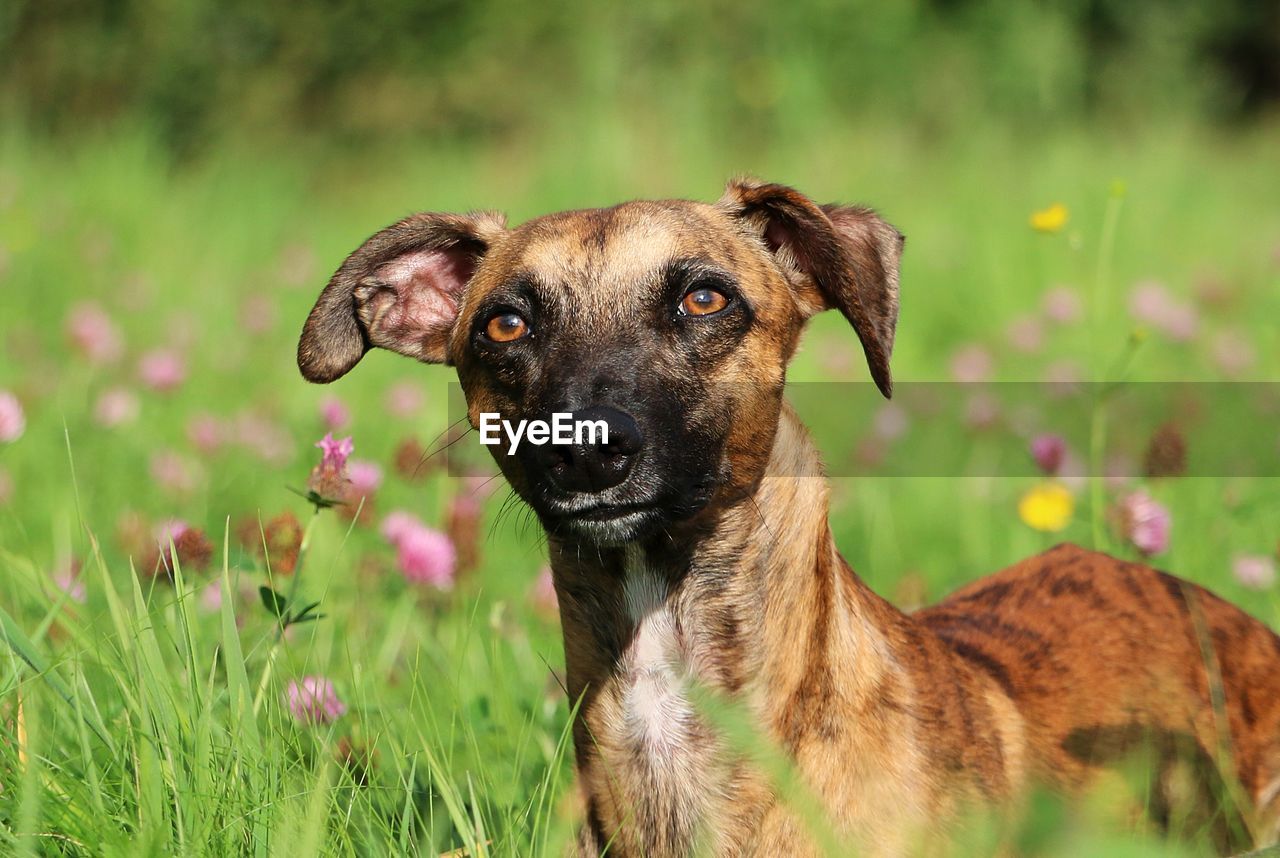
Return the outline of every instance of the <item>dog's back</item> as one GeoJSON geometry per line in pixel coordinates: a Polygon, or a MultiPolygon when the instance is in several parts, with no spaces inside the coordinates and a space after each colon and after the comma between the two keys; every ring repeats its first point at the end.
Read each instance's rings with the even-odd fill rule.
{"type": "MultiPolygon", "coordinates": [[[[975,668],[992,676],[1014,701],[1025,720],[1028,763],[1039,777],[1074,789],[1086,785],[1097,771],[1139,751],[1158,755],[1161,789],[1153,790],[1151,811],[1157,822],[1173,825],[1187,808],[1170,807],[1173,781],[1189,773],[1202,799],[1227,797],[1236,779],[1248,794],[1234,797],[1243,808],[1245,824],[1264,842],[1275,838],[1280,808],[1280,675],[1275,669],[1280,652],[1280,638],[1258,621],[1204,589],[1149,567],[1063,544],[963,588],[940,604],[916,613],[916,618],[975,668]]],[[[1214,838],[1224,847],[1249,840],[1219,817],[1214,838]]]]}

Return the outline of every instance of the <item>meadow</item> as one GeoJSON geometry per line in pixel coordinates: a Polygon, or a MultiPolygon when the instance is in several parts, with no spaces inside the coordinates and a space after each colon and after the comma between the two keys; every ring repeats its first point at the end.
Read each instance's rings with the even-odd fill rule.
{"type": "MultiPolygon", "coordinates": [[[[894,373],[905,395],[888,407],[850,392],[868,379],[853,334],[840,318],[817,318],[792,369],[820,437],[847,441],[860,467],[831,449],[834,535],[846,558],[875,590],[909,608],[1064,539],[1155,562],[1279,625],[1280,401],[1247,428],[1265,462],[1254,476],[1197,462],[1154,469],[1140,458],[1107,477],[1111,434],[1074,436],[1056,422],[1052,400],[1030,395],[1017,416],[964,394],[970,419],[938,417],[908,391],[989,382],[1205,383],[1280,382],[1280,174],[1274,163],[1275,125],[1227,134],[1179,122],[1008,131],[986,124],[938,138],[891,123],[814,123],[801,135],[725,143],[689,113],[670,126],[651,116],[606,115],[587,127],[551,121],[534,138],[472,146],[433,139],[341,148],[299,136],[227,143],[196,161],[176,165],[149,131],[125,127],[50,140],[14,125],[0,133],[0,589],[0,851],[6,854],[557,855],[576,823],[561,645],[538,526],[500,483],[432,454],[446,444],[476,447],[474,435],[451,435],[450,372],[379,352],[330,388],[307,386],[292,357],[306,311],[341,258],[374,230],[413,210],[506,209],[513,223],[543,212],[662,195],[714,199],[728,176],[744,172],[791,184],[821,199],[871,203],[907,235],[894,373]],[[350,504],[318,510],[305,496],[325,438],[352,438],[350,504]],[[877,456],[927,447],[947,461],[978,462],[973,472],[874,476],[877,456]],[[1085,476],[1066,474],[1045,445],[1057,432],[1085,476]],[[1138,525],[1134,494],[1156,510],[1155,533],[1138,525]]],[[[998,836],[1018,855],[1203,855],[1199,831],[1180,846],[1157,839],[1124,797],[1134,777],[1075,807],[1044,798],[1017,832],[971,831],[971,854],[989,854],[998,836]]]]}

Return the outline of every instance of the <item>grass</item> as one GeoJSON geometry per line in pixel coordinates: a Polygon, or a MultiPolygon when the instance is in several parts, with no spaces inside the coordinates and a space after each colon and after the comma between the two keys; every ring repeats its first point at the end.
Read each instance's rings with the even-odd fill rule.
{"type": "MultiPolygon", "coordinates": [[[[459,481],[435,471],[424,479],[398,479],[390,462],[406,437],[428,446],[448,427],[448,373],[378,353],[330,389],[309,388],[297,377],[292,354],[302,319],[329,272],[372,230],[413,209],[506,208],[514,221],[548,210],[665,194],[712,199],[728,174],[753,171],[824,197],[873,203],[908,234],[895,374],[900,382],[946,380],[956,351],[974,343],[990,349],[999,381],[1038,381],[1054,362],[1075,361],[1086,377],[1111,373],[1135,326],[1126,309],[1133,283],[1155,277],[1189,301],[1210,281],[1223,284],[1229,299],[1203,301],[1201,332],[1187,343],[1152,332],[1130,360],[1126,377],[1142,381],[1221,380],[1212,356],[1216,337],[1250,342],[1257,358],[1245,377],[1267,382],[1280,375],[1280,209],[1267,132],[1229,136],[1175,126],[1134,131],[1080,129],[1033,140],[979,127],[964,139],[926,140],[886,127],[847,127],[831,119],[761,147],[717,143],[696,124],[604,115],[584,129],[553,121],[539,139],[468,147],[437,141],[351,153],[292,140],[288,148],[232,142],[202,162],[174,171],[142,132],[117,131],[52,145],[10,129],[0,141],[0,388],[17,392],[30,422],[21,440],[0,447],[0,466],[16,487],[0,513],[0,610],[9,647],[0,651],[0,851],[16,854],[437,854],[466,846],[474,855],[555,855],[574,827],[568,702],[556,684],[563,661],[557,627],[529,595],[544,559],[536,527],[516,509],[498,516],[505,489],[486,505],[481,563],[448,594],[409,586],[394,569],[394,554],[377,532],[325,511],[315,522],[297,592],[326,616],[279,634],[256,589],[294,587],[235,535],[288,509],[305,521],[310,507],[296,495],[314,461],[321,400],[333,394],[350,407],[357,454],[387,468],[376,515],[402,507],[439,524],[459,481]],[[174,516],[206,531],[216,547],[210,569],[182,569],[173,585],[153,578],[128,532],[174,516]],[[1032,355],[1010,349],[1003,332],[1056,283],[1073,284],[1091,304],[1089,321],[1054,329],[1032,355]],[[122,326],[128,354],[117,364],[93,367],[66,344],[65,316],[81,300],[98,301],[122,326]],[[237,442],[200,454],[188,436],[189,421],[200,414],[270,425],[287,443],[266,458],[237,442]],[[331,677],[349,712],[329,727],[298,725],[284,702],[287,682],[312,673],[331,677]],[[168,395],[141,391],[133,374],[138,355],[159,345],[177,348],[189,365],[186,383],[168,395]],[[94,421],[99,395],[118,385],[139,392],[139,418],[111,430],[94,421]],[[428,402],[413,418],[390,418],[385,397],[408,379],[428,402]],[[1066,229],[1051,236],[1031,231],[1029,213],[1058,200],[1071,211],[1066,229]],[[185,487],[155,476],[153,457],[172,450],[191,471],[185,487]],[[82,605],[54,586],[54,573],[77,561],[86,593],[82,605]],[[1102,249],[1107,218],[1114,220],[1110,252],[1102,249]],[[1124,182],[1123,206],[1112,203],[1114,181],[1124,182]]],[[[1075,519],[1062,534],[1039,534],[1017,520],[1016,500],[1036,479],[1020,476],[835,479],[833,530],[846,557],[875,589],[905,603],[930,598],[1064,538],[1124,553],[1101,514],[1114,492],[1078,493],[1075,519]]],[[[1158,564],[1215,590],[1275,626],[1280,617],[1276,590],[1250,590],[1230,574],[1230,557],[1276,551],[1280,479],[1205,476],[1148,485],[1174,516],[1173,544],[1158,564]]],[[[1165,855],[1171,852],[1106,793],[1080,808],[1044,799],[1017,836],[1019,854],[1165,855]]],[[[848,329],[835,317],[816,321],[792,373],[799,381],[865,381],[848,329]]],[[[1024,455],[951,425],[918,420],[899,445],[942,444],[963,460],[1024,455]]],[[[825,401],[811,417],[826,437],[867,416],[825,401]]],[[[972,854],[989,854],[992,834],[975,825],[972,854]]]]}

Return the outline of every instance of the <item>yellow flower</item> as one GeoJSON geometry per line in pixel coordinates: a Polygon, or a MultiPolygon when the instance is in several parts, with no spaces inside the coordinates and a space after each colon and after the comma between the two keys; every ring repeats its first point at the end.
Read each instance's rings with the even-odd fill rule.
{"type": "Polygon", "coordinates": [[[1074,497],[1063,485],[1056,483],[1042,483],[1024,494],[1018,503],[1018,514],[1023,522],[1034,529],[1045,532],[1057,532],[1066,528],[1071,521],[1074,510],[1074,497]]]}
{"type": "Polygon", "coordinates": [[[1054,203],[1046,208],[1033,212],[1030,217],[1030,224],[1036,231],[1046,233],[1058,233],[1066,224],[1069,217],[1068,209],[1062,203],[1054,203]]]}

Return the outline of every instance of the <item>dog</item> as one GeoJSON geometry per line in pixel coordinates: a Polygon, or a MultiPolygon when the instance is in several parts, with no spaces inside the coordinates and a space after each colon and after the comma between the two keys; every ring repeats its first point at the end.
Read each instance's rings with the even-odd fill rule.
{"type": "MultiPolygon", "coordinates": [[[[345,260],[319,297],[302,331],[297,360],[306,380],[328,383],[350,371],[372,346],[456,368],[473,428],[487,412],[524,420],[569,413],[605,423],[607,441],[492,449],[499,468],[545,529],[563,628],[568,693],[580,704],[572,729],[584,808],[579,855],[817,855],[817,838],[761,766],[731,747],[698,707],[692,691],[704,690],[738,706],[786,758],[842,843],[862,854],[901,855],[944,841],[968,807],[1017,808],[1036,784],[1079,791],[1138,744],[1153,750],[1161,780],[1220,788],[1238,798],[1238,821],[1213,835],[1221,850],[1275,839],[1280,815],[1280,639],[1261,623],[1202,588],[1142,565],[1065,544],[971,584],[934,607],[906,615],[870,590],[838,554],[828,523],[828,492],[817,452],[783,395],[787,367],[809,317],[836,308],[855,329],[875,383],[889,397],[903,235],[867,207],[816,204],[791,187],[739,178],[718,202],[646,201],[542,216],[510,230],[499,213],[414,214],[372,236],[345,260]]],[[[1158,823],[1171,812],[1155,795],[1151,815],[1158,823]]]]}

